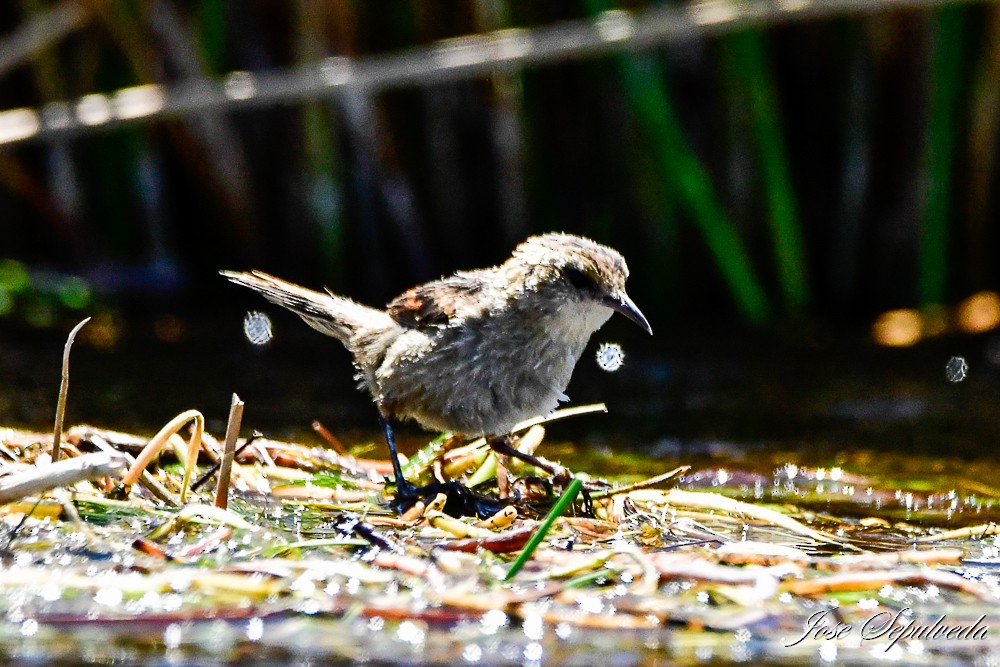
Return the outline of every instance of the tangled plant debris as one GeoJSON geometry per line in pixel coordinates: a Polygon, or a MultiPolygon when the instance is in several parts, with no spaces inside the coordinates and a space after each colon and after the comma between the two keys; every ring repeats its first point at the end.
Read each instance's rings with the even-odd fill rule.
{"type": "MultiPolygon", "coordinates": [[[[476,627],[467,645],[486,649],[490,614],[503,613],[507,629],[539,623],[561,647],[556,629],[591,628],[663,634],[659,640],[676,654],[678,632],[697,632],[710,643],[744,630],[756,639],[744,647],[753,652],[783,651],[815,609],[836,605],[843,620],[910,606],[920,615],[988,608],[999,600],[994,560],[978,557],[972,567],[962,560],[996,533],[988,525],[978,533],[939,533],[862,519],[816,519],[808,526],[802,509],[747,502],[731,497],[738,486],[695,491],[697,475],[683,467],[649,482],[674,488],[651,488],[643,481],[616,485],[576,470],[558,508],[560,483],[515,461],[496,461],[484,442],[464,443],[440,437],[406,461],[407,474],[423,481],[480,480],[477,489],[504,507],[486,520],[451,516],[443,511],[444,495],[399,514],[391,510],[393,485],[384,478],[389,462],[368,460],[337,451],[258,437],[224,446],[203,429],[203,415],[187,410],[149,440],[81,425],[68,429],[62,447],[65,460],[52,464],[46,434],[2,430],[4,514],[0,612],[39,633],[118,626],[131,643],[126,625],[139,621],[157,637],[175,624],[214,620],[282,625],[305,618],[339,624],[383,623],[401,648],[402,623],[417,623],[425,634],[435,628],[476,627]],[[226,494],[190,484],[199,474],[222,466],[236,451],[226,494]],[[495,482],[500,468],[511,482],[505,496],[495,482]],[[918,546],[937,535],[946,545],[918,546]],[[180,431],[192,424],[186,442],[180,431]]],[[[544,425],[524,424],[520,446],[544,452],[544,425]]],[[[252,641],[287,651],[280,632],[271,643],[264,632],[252,641]]],[[[962,644],[964,650],[987,650],[992,638],[962,644]]],[[[557,413],[553,419],[592,410],[600,406],[557,413]]],[[[245,637],[229,646],[234,656],[245,637]]],[[[354,642],[343,651],[364,651],[354,642]]]]}
{"type": "MultiPolygon", "coordinates": [[[[76,425],[60,437],[61,460],[53,464],[52,434],[0,429],[0,559],[0,653],[10,659],[141,660],[164,650],[236,661],[245,656],[325,655],[345,660],[461,660],[482,664],[578,659],[594,651],[631,651],[635,664],[662,653],[679,662],[770,657],[809,661],[835,647],[841,657],[878,650],[896,661],[917,657],[925,664],[998,650],[1000,634],[992,611],[1000,598],[1000,548],[993,520],[995,492],[973,482],[942,492],[907,490],[845,471],[778,466],[770,476],[737,470],[681,468],[646,478],[603,479],[542,458],[544,470],[492,451],[483,439],[467,443],[445,435],[429,443],[403,463],[404,475],[419,484],[461,483],[498,508],[487,518],[449,515],[444,493],[396,512],[390,462],[360,458],[341,445],[311,446],[263,437],[238,438],[244,405],[235,395],[225,440],[216,441],[198,410],[184,411],[150,438],[76,425]],[[887,629],[877,637],[861,631],[883,612],[887,629]],[[832,640],[810,618],[848,628],[832,640]],[[937,624],[969,631],[961,638],[927,629],[937,624]]],[[[555,420],[605,410],[601,405],[568,409],[519,425],[513,445],[523,452],[544,456],[546,425],[555,420]]]]}

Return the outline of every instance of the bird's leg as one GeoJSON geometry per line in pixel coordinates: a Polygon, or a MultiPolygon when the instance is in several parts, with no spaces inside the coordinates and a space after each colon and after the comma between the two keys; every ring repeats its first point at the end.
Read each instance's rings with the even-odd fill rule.
{"type": "Polygon", "coordinates": [[[413,484],[407,481],[403,475],[399,459],[393,431],[388,418],[380,411],[379,413],[380,419],[385,435],[387,444],[389,449],[395,482],[397,488],[395,504],[400,506],[403,504],[411,504],[419,498],[417,487],[413,484]]]}
{"type": "Polygon", "coordinates": [[[532,455],[521,452],[514,447],[511,442],[511,436],[490,437],[487,438],[487,445],[497,453],[520,459],[524,462],[543,470],[554,476],[558,476],[563,470],[560,466],[555,466],[532,455]]]}
{"type": "Polygon", "coordinates": [[[448,498],[444,510],[453,516],[477,516],[484,518],[491,516],[501,509],[503,505],[490,498],[478,494],[456,481],[436,482],[421,486],[417,486],[404,478],[399,460],[393,431],[388,417],[380,410],[379,415],[389,449],[397,491],[392,504],[395,509],[400,512],[412,506],[421,499],[432,498],[443,492],[448,498]]]}

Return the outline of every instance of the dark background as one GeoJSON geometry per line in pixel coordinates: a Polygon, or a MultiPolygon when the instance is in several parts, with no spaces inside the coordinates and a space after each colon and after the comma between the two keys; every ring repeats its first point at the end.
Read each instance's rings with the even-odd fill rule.
{"type": "MultiPolygon", "coordinates": [[[[602,0],[558,3],[205,0],[174,3],[22,0],[0,6],[0,109],[52,109],[52,103],[154,82],[174,91],[194,80],[221,86],[236,70],[285,76],[336,55],[378,68],[377,57],[408,57],[413,79],[247,105],[227,101],[132,122],[54,132],[0,146],[0,423],[49,428],[65,334],[78,319],[92,315],[75,351],[69,419],[149,431],[188,406],[223,420],[232,390],[248,401],[247,425],[300,434],[315,416],[341,434],[372,428],[375,413],[352,388],[349,358],[338,346],[217,277],[219,268],[258,269],[378,305],[411,285],[460,269],[498,263],[528,234],[555,229],[585,235],[620,249],[631,266],[630,292],[654,325],[652,340],[617,317],[594,340],[620,342],[628,359],[620,372],[604,375],[587,355],[569,389],[574,403],[606,400],[613,415],[559,428],[564,436],[662,449],[712,447],[718,442],[777,444],[814,453],[853,447],[894,447],[930,454],[992,455],[996,427],[998,289],[996,160],[1000,94],[1000,8],[992,3],[840,3],[834,11],[809,14],[746,2],[747,21],[690,25],[687,35],[640,47],[626,39],[611,47],[470,75],[434,67],[437,40],[510,28],[527,28],[544,47],[547,28],[582,26],[616,6],[602,0]],[[244,340],[241,321],[249,308],[272,315],[276,340],[260,349],[244,340]],[[963,384],[945,381],[944,365],[954,354],[968,358],[971,374],[963,384]],[[979,320],[969,316],[969,296],[982,292],[979,320]],[[903,321],[883,316],[903,308],[903,321]],[[17,37],[35,35],[31,49],[17,37]]],[[[638,24],[665,3],[622,3],[638,24]]],[[[689,22],[706,4],[675,4],[676,16],[689,22]]]]}

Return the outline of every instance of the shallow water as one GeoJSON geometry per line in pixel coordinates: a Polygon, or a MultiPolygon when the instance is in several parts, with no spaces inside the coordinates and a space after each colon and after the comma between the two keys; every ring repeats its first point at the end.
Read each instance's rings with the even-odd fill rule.
{"type": "MultiPolygon", "coordinates": [[[[703,593],[688,593],[683,579],[661,584],[659,599],[671,622],[652,629],[610,630],[542,620],[554,614],[584,614],[613,621],[616,605],[627,611],[632,600],[625,580],[582,590],[575,607],[560,607],[549,598],[520,608],[515,616],[499,608],[483,613],[421,602],[419,588],[402,591],[393,579],[359,581],[348,571],[305,570],[290,589],[299,594],[261,597],[232,590],[228,604],[193,582],[205,571],[197,566],[162,568],[128,547],[134,529],[125,530],[118,546],[106,531],[99,546],[79,535],[60,538],[52,524],[43,523],[21,533],[11,568],[88,567],[89,578],[150,567],[152,573],[174,573],[168,590],[137,580],[131,585],[110,584],[97,590],[57,591],[43,585],[6,586],[0,601],[0,654],[6,664],[142,664],[146,665],[311,664],[646,665],[752,664],[881,663],[947,665],[968,660],[985,661],[1000,648],[1000,620],[994,603],[976,601],[930,584],[887,585],[877,592],[848,592],[815,600],[779,596],[757,607],[734,607],[703,593]],[[930,624],[939,616],[953,624],[985,628],[975,640],[930,642],[862,638],[860,628],[878,609],[899,612],[912,608],[917,622],[930,624]],[[839,621],[855,628],[854,636],[842,640],[812,639],[792,645],[811,615],[834,603],[839,621]]],[[[872,458],[848,458],[840,468],[811,468],[783,462],[780,455],[759,455],[746,468],[717,456],[683,476],[680,488],[711,490],[753,502],[795,505],[813,527],[836,530],[850,543],[872,551],[898,551],[912,545],[912,535],[931,526],[971,525],[997,519],[998,492],[971,480],[987,470],[955,462],[921,465],[921,460],[896,454],[879,463],[889,475],[859,473],[872,458]]],[[[966,561],[956,570],[1000,594],[1000,544],[992,538],[942,543],[964,549],[966,561]]],[[[294,512],[282,518],[273,508],[259,506],[269,520],[302,538],[327,536],[330,522],[294,512]]],[[[793,546],[802,540],[772,527],[712,525],[715,535],[793,546]]],[[[614,459],[622,480],[638,475],[636,458],[594,450],[579,458],[580,469],[614,459]]],[[[230,541],[207,561],[240,562],[241,541],[230,541]]],[[[548,453],[568,453],[573,446],[544,443],[548,453]]]]}
{"type": "MultiPolygon", "coordinates": [[[[848,341],[709,330],[661,335],[662,348],[643,348],[623,338],[626,364],[614,374],[601,371],[591,357],[585,357],[569,390],[575,404],[606,401],[610,414],[586,416],[551,425],[542,454],[578,470],[626,482],[686,464],[693,468],[679,483],[684,488],[715,490],[745,501],[795,505],[815,525],[861,525],[860,519],[881,519],[855,535],[870,550],[897,550],[911,544],[910,531],[998,522],[995,438],[1000,423],[1000,372],[990,359],[996,343],[989,337],[941,338],[909,351],[876,348],[860,336],[848,341]],[[950,383],[944,375],[947,361],[956,354],[967,358],[971,370],[964,382],[950,383]]],[[[654,631],[605,632],[494,617],[494,623],[433,613],[399,615],[304,609],[296,613],[258,608],[224,618],[179,620],[64,622],[11,616],[11,600],[2,601],[7,621],[0,625],[0,652],[20,664],[93,664],[113,661],[150,664],[276,664],[339,663],[594,664],[596,656],[610,664],[809,663],[820,661],[864,664],[873,658],[896,663],[947,664],[989,655],[1000,634],[991,624],[991,641],[941,647],[908,645],[904,651],[861,643],[807,642],[791,649],[778,640],[797,627],[782,627],[781,614],[728,619],[732,628],[708,632],[673,624],[654,631]]],[[[370,402],[353,390],[348,355],[310,331],[277,323],[278,338],[263,349],[246,343],[236,323],[189,320],[173,342],[157,337],[155,321],[133,323],[110,348],[84,335],[73,354],[68,421],[149,433],[187,407],[205,412],[210,431],[221,435],[232,391],[247,401],[244,428],[318,444],[308,424],[318,418],[351,447],[371,442],[371,456],[384,457],[370,402]]],[[[0,330],[0,424],[49,429],[58,385],[62,334],[14,328],[0,330]]],[[[918,588],[901,587],[897,607],[920,605],[921,614],[947,613],[958,622],[972,621],[982,609],[946,597],[928,601],[918,588]]],[[[992,539],[965,543],[968,577],[995,584],[998,547],[992,539]]],[[[428,438],[416,429],[402,429],[403,449],[411,452],[428,438]]],[[[744,527],[745,538],[774,541],[772,531],[744,527]]]]}

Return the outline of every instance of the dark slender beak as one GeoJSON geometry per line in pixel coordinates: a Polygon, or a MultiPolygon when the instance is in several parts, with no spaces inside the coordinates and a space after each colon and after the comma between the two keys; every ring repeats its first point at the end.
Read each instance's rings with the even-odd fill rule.
{"type": "Polygon", "coordinates": [[[648,334],[652,335],[652,330],[648,321],[636,305],[626,293],[622,292],[620,294],[614,295],[609,295],[604,298],[603,303],[613,310],[623,315],[644,329],[648,334]]]}

